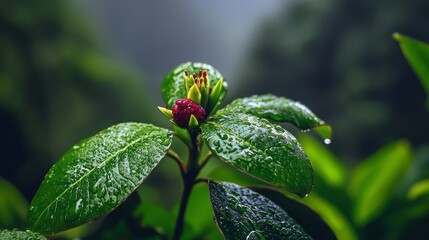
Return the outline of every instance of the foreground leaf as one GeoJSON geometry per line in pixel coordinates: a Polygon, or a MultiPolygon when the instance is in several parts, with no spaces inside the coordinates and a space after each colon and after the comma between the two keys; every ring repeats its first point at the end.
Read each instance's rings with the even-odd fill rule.
{"type": "Polygon", "coordinates": [[[209,181],[209,191],[216,222],[219,228],[226,239],[311,239],[297,223],[282,209],[267,198],[249,189],[230,183],[218,183],[214,181],[209,181]]]}
{"type": "Polygon", "coordinates": [[[404,35],[395,32],[394,37],[400,44],[402,51],[404,55],[415,72],[420,79],[421,82],[429,97],[429,45],[423,42],[414,39],[404,35]]]}
{"type": "MultiPolygon", "coordinates": [[[[207,64],[201,63],[194,63],[188,62],[180,65],[170,72],[164,79],[162,83],[161,89],[163,98],[166,104],[167,108],[171,109],[173,107],[176,100],[187,97],[186,96],[185,82],[184,78],[185,70],[190,74],[194,73],[198,74],[199,70],[207,70],[210,83],[211,87],[214,87],[217,82],[222,76],[218,70],[207,64]]],[[[220,103],[223,98],[226,92],[223,92],[220,97],[220,103]]],[[[224,80],[224,89],[227,89],[227,84],[224,80]]]]}
{"type": "Polygon", "coordinates": [[[315,115],[312,111],[302,104],[283,97],[278,97],[271,94],[265,95],[256,95],[246,98],[236,99],[219,112],[224,115],[232,113],[245,113],[279,122],[286,122],[291,123],[302,130],[307,130],[315,128],[316,131],[324,138],[331,138],[332,132],[331,127],[315,115]]]}
{"type": "Polygon", "coordinates": [[[304,196],[310,192],[312,187],[313,175],[312,168],[308,158],[294,136],[281,127],[266,120],[253,116],[245,114],[233,114],[228,116],[220,115],[215,116],[201,126],[203,138],[212,152],[226,162],[234,166],[242,171],[266,182],[286,189],[300,196],[304,196]]]}
{"type": "MultiPolygon", "coordinates": [[[[259,187],[251,187],[251,189],[264,196],[268,198],[281,208],[288,213],[288,215],[296,221],[309,235],[313,236],[317,236],[317,239],[332,240],[336,240],[335,234],[327,224],[321,217],[318,213],[302,202],[302,199],[290,198],[283,193],[271,188],[257,186],[259,187]]],[[[309,197],[310,197],[314,194],[312,193],[309,197]]],[[[303,199],[306,200],[308,198],[303,199]]]]}
{"type": "Polygon", "coordinates": [[[38,233],[31,232],[30,230],[23,231],[17,230],[0,230],[0,239],[5,240],[30,240],[28,239],[35,240],[48,240],[47,238],[42,235],[41,235],[38,233]]]}
{"type": "Polygon", "coordinates": [[[378,215],[385,207],[412,163],[410,144],[406,141],[399,141],[385,146],[360,164],[353,172],[349,192],[351,196],[355,201],[353,207],[353,219],[358,225],[362,226],[368,223],[378,215]]]}
{"type": "Polygon", "coordinates": [[[142,182],[146,178],[167,152],[172,140],[172,134],[169,130],[142,123],[122,123],[102,131],[96,135],[81,142],[68,151],[49,171],[32,201],[27,217],[30,229],[44,233],[55,233],[93,220],[110,212],[126,199],[142,182]]]}

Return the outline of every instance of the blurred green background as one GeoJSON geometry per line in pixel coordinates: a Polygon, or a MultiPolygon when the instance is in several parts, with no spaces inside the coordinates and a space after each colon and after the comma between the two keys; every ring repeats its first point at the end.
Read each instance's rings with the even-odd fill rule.
{"type": "MultiPolygon", "coordinates": [[[[189,0],[178,2],[156,1],[44,1],[1,1],[0,7],[0,149],[1,155],[0,186],[6,195],[0,195],[0,227],[23,227],[26,205],[32,198],[47,171],[67,149],[80,140],[116,123],[128,121],[148,122],[167,127],[168,123],[156,109],[157,105],[162,106],[160,87],[163,76],[178,64],[187,61],[207,62],[220,70],[230,85],[227,101],[253,94],[272,93],[302,102],[334,128],[334,138],[328,150],[307,139],[308,150],[329,151],[328,158],[340,163],[337,168],[323,168],[323,161],[314,160],[316,175],[320,168],[321,176],[316,176],[315,193],[338,208],[358,232],[357,236],[364,239],[406,239],[408,232],[415,232],[414,239],[422,238],[420,226],[427,218],[427,209],[416,207],[417,217],[396,214],[406,202],[401,202],[411,184],[428,176],[428,159],[429,111],[425,106],[426,96],[423,88],[402,54],[398,44],[392,38],[392,33],[400,32],[429,43],[429,2],[424,0],[402,1],[337,0],[319,1],[314,0],[298,1],[203,1],[189,0]],[[411,160],[398,165],[403,172],[392,169],[392,174],[397,177],[377,189],[375,197],[384,193],[391,200],[381,203],[383,207],[365,217],[353,215],[350,208],[356,195],[352,187],[345,187],[360,181],[344,177],[339,185],[326,184],[324,175],[346,175],[375,152],[388,147],[399,151],[398,155],[411,160]],[[411,219],[419,219],[413,226],[411,219]],[[10,200],[6,196],[18,196],[10,200]],[[402,217],[403,221],[391,220],[402,217]]],[[[143,187],[141,198],[148,201],[162,201],[165,208],[172,209],[179,196],[178,173],[173,161],[164,161],[143,187]]],[[[102,229],[110,229],[111,239],[127,231],[121,221],[139,202],[136,195],[115,214],[103,223],[102,229]]],[[[193,226],[196,233],[203,234],[207,226],[193,226]]],[[[128,227],[140,232],[140,227],[127,220],[128,227]]],[[[214,162],[209,168],[215,169],[220,163],[214,162]]],[[[379,166],[376,171],[389,171],[379,166]]],[[[394,161],[395,155],[384,161],[394,161]]]]}

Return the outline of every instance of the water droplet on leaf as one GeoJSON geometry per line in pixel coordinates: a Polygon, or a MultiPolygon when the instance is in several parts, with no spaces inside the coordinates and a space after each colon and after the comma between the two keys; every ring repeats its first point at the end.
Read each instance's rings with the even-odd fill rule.
{"type": "Polygon", "coordinates": [[[329,144],[331,143],[331,139],[327,138],[325,140],[324,138],[324,143],[328,145],[329,144]]]}

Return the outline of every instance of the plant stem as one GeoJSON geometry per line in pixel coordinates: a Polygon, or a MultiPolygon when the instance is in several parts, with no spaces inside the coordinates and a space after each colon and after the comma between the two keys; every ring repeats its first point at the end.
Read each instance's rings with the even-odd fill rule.
{"type": "Polygon", "coordinates": [[[180,237],[183,231],[184,223],[184,218],[188,201],[197,176],[199,174],[200,168],[198,165],[198,159],[200,151],[197,139],[198,133],[192,133],[191,136],[193,148],[189,149],[189,161],[187,166],[187,170],[182,176],[183,178],[184,188],[181,200],[178,217],[177,218],[176,225],[173,237],[174,240],[179,240],[180,237]]]}
{"type": "Polygon", "coordinates": [[[172,149],[168,150],[167,155],[168,156],[174,160],[178,165],[180,169],[182,175],[182,179],[186,173],[186,167],[180,158],[179,155],[172,150],[170,150],[172,149]]]}

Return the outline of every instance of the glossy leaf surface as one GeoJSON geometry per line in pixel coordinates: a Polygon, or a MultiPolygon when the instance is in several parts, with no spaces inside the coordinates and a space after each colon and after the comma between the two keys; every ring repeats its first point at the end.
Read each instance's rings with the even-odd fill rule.
{"type": "MultiPolygon", "coordinates": [[[[207,70],[210,82],[210,86],[214,87],[217,82],[222,76],[218,70],[207,64],[201,63],[194,63],[188,62],[182,64],[178,66],[167,75],[164,79],[162,83],[161,90],[164,101],[166,104],[167,108],[171,109],[173,107],[176,100],[186,97],[185,78],[184,80],[185,69],[190,74],[194,73],[198,74],[199,70],[207,70]]],[[[224,88],[227,89],[227,84],[224,80],[224,88]]],[[[223,92],[220,97],[222,99],[226,93],[223,92]]]]}
{"type": "Polygon", "coordinates": [[[70,149],[49,171],[32,201],[27,217],[30,229],[44,233],[55,233],[87,222],[109,213],[127,198],[142,182],[150,173],[164,156],[169,148],[172,140],[172,135],[171,131],[148,124],[138,123],[123,123],[111,127],[81,142],[70,149]]]}
{"type": "Polygon", "coordinates": [[[403,53],[406,58],[413,69],[420,79],[425,89],[427,94],[429,95],[429,44],[414,39],[407,36],[396,33],[394,37],[400,44],[403,53]]]}
{"type": "MultiPolygon", "coordinates": [[[[334,233],[331,229],[318,213],[305,204],[300,199],[288,197],[283,193],[274,189],[267,187],[249,187],[254,191],[266,197],[272,201],[277,205],[287,212],[289,216],[295,220],[310,236],[317,236],[317,239],[332,240],[337,239],[334,233]]],[[[313,195],[312,193],[309,197],[313,195]]]]}
{"type": "Polygon", "coordinates": [[[214,181],[209,181],[209,191],[216,222],[226,239],[292,239],[311,239],[297,223],[282,209],[267,198],[251,190],[232,183],[218,183],[214,181]]]}
{"type": "Polygon", "coordinates": [[[312,187],[313,174],[311,165],[304,151],[293,135],[288,132],[281,127],[266,120],[251,115],[243,114],[231,114],[229,115],[217,115],[212,118],[201,126],[203,138],[212,152],[226,162],[234,166],[240,170],[255,177],[272,184],[286,189],[300,196],[304,196],[310,192],[312,187]]]}
{"type": "Polygon", "coordinates": [[[17,230],[0,230],[0,239],[5,240],[30,240],[28,239],[35,240],[48,240],[47,238],[42,235],[38,233],[31,232],[30,230],[23,231],[17,230]]]}
{"type": "Polygon", "coordinates": [[[265,95],[255,95],[250,97],[237,99],[220,111],[222,114],[237,113],[245,113],[279,122],[286,122],[291,123],[302,130],[306,130],[314,128],[324,138],[331,138],[331,127],[319,118],[309,109],[301,103],[282,97],[278,97],[271,94],[265,95]]]}
{"type": "Polygon", "coordinates": [[[391,197],[412,163],[411,150],[410,144],[406,141],[398,141],[384,147],[362,162],[353,172],[349,192],[351,197],[355,199],[353,210],[353,218],[356,223],[361,226],[368,223],[379,214],[386,206],[391,197]]]}

